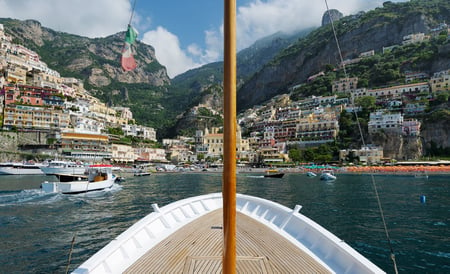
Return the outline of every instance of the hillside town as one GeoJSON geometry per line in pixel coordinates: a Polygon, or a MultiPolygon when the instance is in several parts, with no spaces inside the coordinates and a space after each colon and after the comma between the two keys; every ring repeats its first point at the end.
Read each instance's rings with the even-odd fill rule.
{"type": "MultiPolygon", "coordinates": [[[[20,152],[45,155],[49,158],[63,158],[94,162],[105,161],[124,164],[161,163],[182,164],[195,163],[220,165],[223,151],[223,137],[220,128],[213,127],[197,130],[195,136],[163,139],[158,147],[155,129],[137,124],[129,108],[108,106],[85,90],[81,80],[62,76],[42,61],[37,53],[12,41],[11,37],[6,34],[3,25],[0,25],[0,82],[1,92],[0,101],[3,135],[13,136],[18,133],[29,137],[29,142],[21,142],[20,152]],[[141,140],[138,146],[121,143],[118,129],[123,135],[141,140]]],[[[367,96],[375,98],[376,104],[383,107],[370,114],[368,125],[369,135],[382,131],[420,139],[421,122],[414,117],[424,113],[430,102],[436,100],[440,94],[450,90],[450,68],[430,75],[420,71],[412,71],[406,74],[404,84],[372,89],[358,87],[358,77],[342,78],[333,83],[331,96],[314,96],[293,102],[288,94],[274,97],[268,104],[249,109],[239,116],[237,136],[237,154],[239,165],[271,165],[291,163],[288,148],[294,146],[302,148],[314,147],[335,141],[340,129],[339,118],[343,111],[352,113],[358,110],[353,101],[367,96]],[[243,137],[241,127],[245,127],[249,137],[243,137]]],[[[368,144],[357,149],[340,150],[339,161],[344,161],[350,153],[366,164],[379,164],[391,160],[383,154],[383,147],[368,144]]],[[[418,33],[405,36],[402,44],[384,48],[383,52],[404,45],[423,42],[435,33],[450,30],[446,24],[442,24],[431,34],[418,33]]],[[[359,57],[343,62],[348,65],[375,54],[374,50],[361,53],[359,57]]],[[[308,78],[310,83],[325,73],[320,72],[308,78]]],[[[10,150],[12,156],[18,154],[10,150]]],[[[293,86],[291,91],[299,87],[293,86]]]]}

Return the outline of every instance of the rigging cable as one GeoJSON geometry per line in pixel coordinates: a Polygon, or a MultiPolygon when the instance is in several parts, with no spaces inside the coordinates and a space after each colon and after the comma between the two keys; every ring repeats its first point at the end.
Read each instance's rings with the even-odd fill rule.
{"type": "MultiPolygon", "coordinates": [[[[395,254],[393,250],[392,242],[389,235],[382,206],[380,197],[378,192],[377,187],[373,173],[371,173],[371,179],[377,202],[384,229],[385,234],[390,250],[390,257],[393,263],[394,270],[396,274],[398,274],[397,264],[396,263],[395,254]]],[[[328,5],[327,0],[325,0],[327,11],[331,24],[333,33],[339,54],[341,64],[343,68],[344,75],[346,80],[348,77],[345,66],[341,50],[339,43],[334,25],[333,18],[329,9],[328,5]]],[[[351,92],[351,104],[353,108],[353,113],[355,114],[355,118],[357,123],[359,132],[361,137],[361,141],[364,147],[366,146],[365,140],[363,134],[357,111],[355,111],[354,98],[351,92]]]]}
{"type": "Polygon", "coordinates": [[[135,0],[133,4],[133,8],[132,9],[130,18],[129,23],[130,26],[131,24],[131,23],[134,13],[137,0],[135,0]]]}

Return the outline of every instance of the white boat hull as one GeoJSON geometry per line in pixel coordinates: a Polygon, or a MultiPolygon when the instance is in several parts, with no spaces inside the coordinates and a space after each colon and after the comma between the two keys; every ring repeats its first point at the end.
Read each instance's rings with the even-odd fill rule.
{"type": "MultiPolygon", "coordinates": [[[[222,193],[214,193],[181,200],[160,208],[153,204],[154,212],[146,216],[116,238],[76,269],[73,273],[121,273],[147,252],[172,233],[198,218],[223,206],[222,193]]],[[[245,195],[237,194],[236,210],[262,223],[287,239],[295,245],[312,256],[332,273],[384,273],[384,272],[340,239],[313,221],[298,212],[301,207],[297,206],[292,210],[274,202],[259,198],[245,195]]]]}
{"type": "Polygon", "coordinates": [[[69,182],[50,182],[46,181],[40,185],[44,192],[51,193],[75,194],[93,191],[97,191],[109,188],[111,188],[114,182],[114,178],[102,181],[96,182],[90,182],[86,180],[75,181],[69,182]]]}
{"type": "Polygon", "coordinates": [[[322,180],[328,181],[335,180],[336,180],[336,176],[329,174],[322,174],[320,178],[322,180]]]}
{"type": "Polygon", "coordinates": [[[86,170],[86,168],[84,167],[76,167],[72,168],[68,167],[67,168],[47,167],[41,167],[42,172],[46,174],[46,175],[63,174],[83,174],[86,170]]]}
{"type": "Polygon", "coordinates": [[[115,181],[115,177],[112,173],[111,166],[107,165],[91,165],[87,170],[88,176],[66,175],[60,174],[58,177],[60,178],[60,181],[52,182],[45,181],[41,185],[42,191],[49,193],[53,193],[74,194],[101,190],[112,187],[115,181]],[[71,178],[67,181],[67,177],[73,177],[73,179],[71,178]],[[64,181],[61,181],[63,179],[64,177],[64,181]]]}
{"type": "Polygon", "coordinates": [[[41,175],[45,174],[41,171],[40,165],[34,165],[20,164],[15,163],[13,164],[2,164],[4,165],[0,167],[0,175],[41,175]]]}

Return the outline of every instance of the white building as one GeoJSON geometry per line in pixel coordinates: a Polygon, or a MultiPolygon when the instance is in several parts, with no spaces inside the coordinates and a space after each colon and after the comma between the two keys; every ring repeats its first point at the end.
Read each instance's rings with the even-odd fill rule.
{"type": "Polygon", "coordinates": [[[122,129],[125,135],[128,136],[132,136],[142,138],[146,140],[156,141],[156,131],[152,128],[139,125],[122,124],[122,129]]]}
{"type": "Polygon", "coordinates": [[[376,132],[381,130],[385,130],[391,132],[396,132],[401,133],[402,131],[403,119],[403,115],[399,113],[394,114],[386,113],[382,112],[384,111],[378,111],[376,112],[370,113],[370,120],[368,123],[368,129],[370,134],[372,134],[376,132]]]}
{"type": "Polygon", "coordinates": [[[95,133],[100,134],[105,128],[105,124],[95,119],[89,118],[79,114],[70,114],[71,124],[76,132],[84,132],[95,133]]]}
{"type": "Polygon", "coordinates": [[[134,151],[133,147],[127,145],[117,144],[112,144],[112,161],[116,162],[125,163],[130,163],[134,162],[137,158],[137,156],[134,151]]]}

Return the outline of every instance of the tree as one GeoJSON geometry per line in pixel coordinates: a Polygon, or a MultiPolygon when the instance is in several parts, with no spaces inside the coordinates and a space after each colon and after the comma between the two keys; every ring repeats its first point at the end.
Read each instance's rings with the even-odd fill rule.
{"type": "Polygon", "coordinates": [[[302,157],[301,155],[301,151],[299,149],[295,149],[294,147],[294,149],[290,149],[288,154],[290,159],[295,162],[297,162],[301,161],[302,157]]]}
{"type": "Polygon", "coordinates": [[[366,113],[371,112],[376,109],[376,101],[375,97],[369,96],[365,96],[363,97],[357,98],[356,102],[356,105],[362,107],[363,111],[364,112],[366,113]]]}
{"type": "Polygon", "coordinates": [[[309,148],[303,151],[303,159],[306,161],[311,162],[309,161],[314,161],[315,155],[314,151],[311,149],[309,148]]]}

